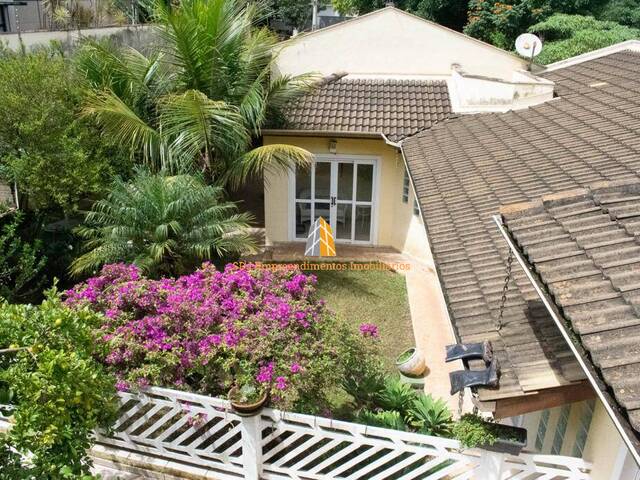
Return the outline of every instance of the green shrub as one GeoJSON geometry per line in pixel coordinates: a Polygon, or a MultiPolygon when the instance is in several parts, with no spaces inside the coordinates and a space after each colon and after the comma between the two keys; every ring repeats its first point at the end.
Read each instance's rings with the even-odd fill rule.
{"type": "Polygon", "coordinates": [[[383,411],[373,412],[369,410],[364,410],[359,412],[356,418],[358,422],[367,425],[404,431],[407,427],[400,413],[396,411],[383,411]]]}
{"type": "Polygon", "coordinates": [[[377,394],[376,399],[377,406],[385,410],[394,410],[405,416],[416,397],[416,393],[411,386],[403,382],[398,376],[393,377],[387,377],[385,381],[384,388],[377,394]]]}
{"type": "Polygon", "coordinates": [[[490,425],[483,418],[475,414],[465,414],[460,419],[453,427],[453,436],[460,441],[463,446],[467,448],[474,448],[480,445],[492,445],[497,441],[497,437],[490,425]]]}
{"type": "Polygon", "coordinates": [[[107,374],[93,358],[94,348],[92,330],[101,323],[102,317],[88,309],[73,310],[63,306],[55,290],[47,292],[45,301],[39,306],[0,304],[0,349],[5,350],[0,356],[0,385],[10,386],[15,406],[10,431],[0,439],[0,455],[7,455],[7,448],[11,447],[22,456],[32,455],[24,477],[41,479],[76,478],[90,473],[91,463],[87,453],[92,443],[92,431],[98,427],[108,427],[116,418],[115,379],[107,374]]]}
{"type": "Polygon", "coordinates": [[[60,55],[45,51],[31,54],[8,54],[0,60],[0,166],[0,175],[5,181],[16,182],[21,200],[21,206],[42,210],[54,208],[70,214],[78,209],[80,200],[89,195],[99,193],[115,171],[128,168],[129,161],[109,139],[100,135],[97,129],[89,122],[79,118],[83,94],[81,81],[68,61],[60,55]]]}
{"type": "Polygon", "coordinates": [[[406,416],[409,424],[419,432],[424,434],[438,436],[449,436],[451,432],[452,420],[452,415],[446,402],[441,398],[436,399],[430,395],[421,395],[413,401],[409,408],[406,416]]]}
{"type": "Polygon", "coordinates": [[[236,204],[222,200],[223,192],[220,187],[206,184],[196,176],[186,175],[155,175],[140,169],[131,183],[116,178],[107,197],[95,203],[83,226],[78,228],[78,234],[86,240],[85,246],[89,251],[75,260],[71,267],[73,273],[80,274],[95,271],[105,264],[123,262],[134,263],[150,276],[179,275],[192,271],[204,260],[215,260],[227,255],[255,252],[255,242],[248,229],[252,217],[245,213],[237,213],[236,204]]]}
{"type": "Polygon", "coordinates": [[[0,234],[0,297],[12,302],[28,299],[42,286],[42,279],[40,275],[46,263],[46,257],[41,255],[42,245],[39,241],[28,243],[21,238],[18,230],[22,222],[23,216],[19,211],[11,217],[2,227],[0,234]]]}
{"type": "Polygon", "coordinates": [[[628,40],[640,38],[640,30],[609,21],[601,21],[589,16],[556,14],[543,21],[534,25],[528,30],[542,37],[545,43],[542,51],[536,59],[538,63],[546,64],[554,62],[628,40]]]}

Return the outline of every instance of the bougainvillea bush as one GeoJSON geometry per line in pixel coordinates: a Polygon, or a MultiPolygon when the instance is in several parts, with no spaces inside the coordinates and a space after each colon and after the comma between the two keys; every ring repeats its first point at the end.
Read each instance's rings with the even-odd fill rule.
{"type": "Polygon", "coordinates": [[[315,277],[305,275],[294,269],[267,270],[251,265],[241,267],[230,265],[220,272],[211,264],[207,263],[190,275],[154,280],[144,278],[136,266],[121,264],[106,265],[100,274],[66,292],[66,304],[74,308],[89,308],[104,313],[105,321],[98,333],[98,342],[105,344],[107,353],[102,360],[118,378],[118,389],[138,389],[153,385],[190,390],[216,396],[224,396],[232,386],[249,379],[270,391],[271,403],[278,407],[317,412],[327,407],[333,391],[340,387],[346,371],[356,360],[362,364],[372,357],[371,343],[375,343],[375,336],[367,326],[365,333],[351,331],[335,317],[315,295],[315,277]]]}

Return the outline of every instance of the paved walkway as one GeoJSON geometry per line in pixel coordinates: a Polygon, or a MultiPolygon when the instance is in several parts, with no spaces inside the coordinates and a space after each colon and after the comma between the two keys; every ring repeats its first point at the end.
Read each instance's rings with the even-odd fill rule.
{"type": "MultiPolygon", "coordinates": [[[[397,263],[411,264],[407,271],[397,271],[406,276],[407,290],[416,346],[424,355],[428,369],[425,384],[425,392],[446,400],[455,416],[458,412],[458,396],[449,395],[449,372],[463,368],[462,362],[444,363],[445,345],[456,343],[446,310],[440,300],[439,283],[434,269],[422,262],[390,248],[359,247],[340,245],[338,249],[338,256],[319,260],[336,262],[347,261],[378,261],[390,264],[397,263]]],[[[304,243],[292,243],[270,247],[263,254],[254,256],[253,260],[282,262],[308,260],[304,255],[304,243]]],[[[463,412],[471,411],[471,399],[466,395],[463,412]]]]}

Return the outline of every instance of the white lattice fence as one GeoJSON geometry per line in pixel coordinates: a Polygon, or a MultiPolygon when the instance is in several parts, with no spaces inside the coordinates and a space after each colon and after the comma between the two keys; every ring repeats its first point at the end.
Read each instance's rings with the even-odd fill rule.
{"type": "Polygon", "coordinates": [[[263,477],[267,479],[328,479],[368,479],[372,480],[393,479],[470,479],[479,462],[477,457],[458,453],[459,442],[452,440],[332,420],[325,418],[269,410],[265,410],[262,415],[263,477]]]}
{"type": "Polygon", "coordinates": [[[98,441],[103,444],[174,460],[179,460],[206,467],[210,470],[218,472],[221,479],[233,479],[244,478],[243,459],[243,440],[240,417],[231,412],[227,401],[185,392],[156,388],[150,388],[139,394],[120,392],[121,409],[119,419],[114,427],[114,433],[110,435],[98,434],[98,441]]]}
{"type": "Polygon", "coordinates": [[[259,416],[247,418],[234,415],[227,401],[168,389],[150,388],[141,394],[121,393],[120,417],[112,435],[97,434],[99,443],[159,459],[205,467],[214,478],[222,480],[248,479],[301,480],[331,479],[352,480],[572,480],[590,480],[591,464],[578,458],[524,453],[516,457],[478,449],[461,451],[459,441],[332,420],[324,418],[266,409],[259,416]]]}

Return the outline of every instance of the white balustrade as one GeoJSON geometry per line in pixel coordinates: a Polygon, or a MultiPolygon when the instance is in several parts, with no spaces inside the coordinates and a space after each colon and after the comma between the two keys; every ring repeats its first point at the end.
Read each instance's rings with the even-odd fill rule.
{"type": "Polygon", "coordinates": [[[150,388],[141,393],[120,393],[121,403],[120,417],[111,434],[98,433],[98,442],[113,447],[150,455],[170,461],[181,461],[206,468],[221,480],[244,478],[248,480],[268,479],[283,480],[341,479],[348,480],[425,480],[448,479],[512,480],[525,478],[567,480],[586,480],[590,478],[591,465],[580,458],[524,453],[514,456],[477,449],[462,450],[458,441],[449,439],[362,425],[325,418],[280,411],[266,408],[256,417],[241,417],[235,414],[226,400],[161,388],[150,388]]]}

